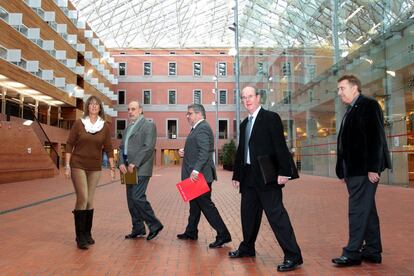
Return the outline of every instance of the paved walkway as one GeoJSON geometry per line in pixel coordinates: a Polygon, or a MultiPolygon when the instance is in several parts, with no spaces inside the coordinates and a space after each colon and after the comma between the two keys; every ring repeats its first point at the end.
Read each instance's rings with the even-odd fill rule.
{"type": "MultiPolygon", "coordinates": [[[[232,235],[233,241],[220,249],[209,249],[208,244],[214,240],[215,234],[204,218],[200,222],[199,241],[182,241],[176,239],[176,234],[184,231],[187,220],[188,205],[183,203],[174,185],[179,181],[179,167],[157,167],[151,181],[147,195],[158,216],[166,228],[152,242],[144,239],[125,240],[124,235],[130,231],[130,219],[125,200],[125,189],[118,181],[110,182],[108,171],[104,171],[95,199],[95,217],[93,233],[96,243],[88,251],[77,250],[74,239],[74,225],[71,211],[74,206],[75,199],[71,182],[61,176],[51,179],[5,184],[0,185],[0,275],[277,275],[276,265],[283,260],[282,253],[264,216],[256,246],[257,258],[231,259],[227,257],[228,251],[235,249],[242,239],[240,220],[240,195],[231,185],[229,172],[219,170],[219,182],[213,183],[213,198],[232,235]]],[[[304,258],[304,265],[287,275],[414,275],[414,189],[385,186],[380,187],[377,194],[377,204],[380,214],[383,245],[383,263],[379,265],[363,263],[360,267],[335,268],[330,259],[339,255],[347,240],[347,195],[345,186],[335,179],[303,175],[300,179],[290,182],[284,190],[284,201],[291,218],[304,258]]]]}

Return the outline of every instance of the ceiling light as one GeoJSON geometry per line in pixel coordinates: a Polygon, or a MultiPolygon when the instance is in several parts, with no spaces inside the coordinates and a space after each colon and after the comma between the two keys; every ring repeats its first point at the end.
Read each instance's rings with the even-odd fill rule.
{"type": "Polygon", "coordinates": [[[362,35],[355,40],[358,41],[362,40],[364,36],[362,35]]]}
{"type": "Polygon", "coordinates": [[[27,121],[23,122],[23,125],[28,126],[29,126],[34,122],[31,120],[25,120],[27,121]]]}
{"type": "Polygon", "coordinates": [[[395,77],[396,74],[395,71],[387,70],[386,73],[393,77],[395,77]]]}

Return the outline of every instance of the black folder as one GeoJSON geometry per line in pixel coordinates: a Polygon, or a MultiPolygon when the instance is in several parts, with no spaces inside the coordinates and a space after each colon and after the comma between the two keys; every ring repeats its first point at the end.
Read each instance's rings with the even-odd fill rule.
{"type": "Polygon", "coordinates": [[[272,184],[277,183],[278,172],[278,168],[277,163],[275,156],[267,155],[262,155],[257,158],[261,174],[265,184],[272,184]]]}

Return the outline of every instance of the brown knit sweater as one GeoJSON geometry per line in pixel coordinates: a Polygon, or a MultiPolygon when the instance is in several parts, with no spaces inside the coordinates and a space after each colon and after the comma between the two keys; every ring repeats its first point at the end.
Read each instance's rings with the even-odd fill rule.
{"type": "Polygon", "coordinates": [[[110,129],[107,123],[105,121],[104,127],[97,133],[93,134],[86,132],[85,128],[80,119],[74,122],[74,124],[71,129],[66,145],[66,152],[71,153],[70,164],[71,168],[80,168],[85,170],[100,171],[102,166],[102,149],[107,153],[108,157],[113,157],[113,151],[111,141],[110,129]]]}

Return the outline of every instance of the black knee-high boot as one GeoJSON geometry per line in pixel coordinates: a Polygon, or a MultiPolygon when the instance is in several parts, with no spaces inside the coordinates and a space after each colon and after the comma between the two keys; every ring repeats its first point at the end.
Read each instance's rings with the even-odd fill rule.
{"type": "Polygon", "coordinates": [[[95,242],[93,238],[92,237],[91,232],[93,221],[93,217],[94,209],[89,209],[91,210],[85,210],[87,211],[86,214],[85,232],[86,238],[88,243],[90,244],[94,244],[95,242]]]}
{"type": "Polygon", "coordinates": [[[85,229],[86,216],[87,210],[73,210],[74,217],[75,223],[76,239],[77,245],[79,249],[88,249],[89,244],[86,238],[85,229]]]}

